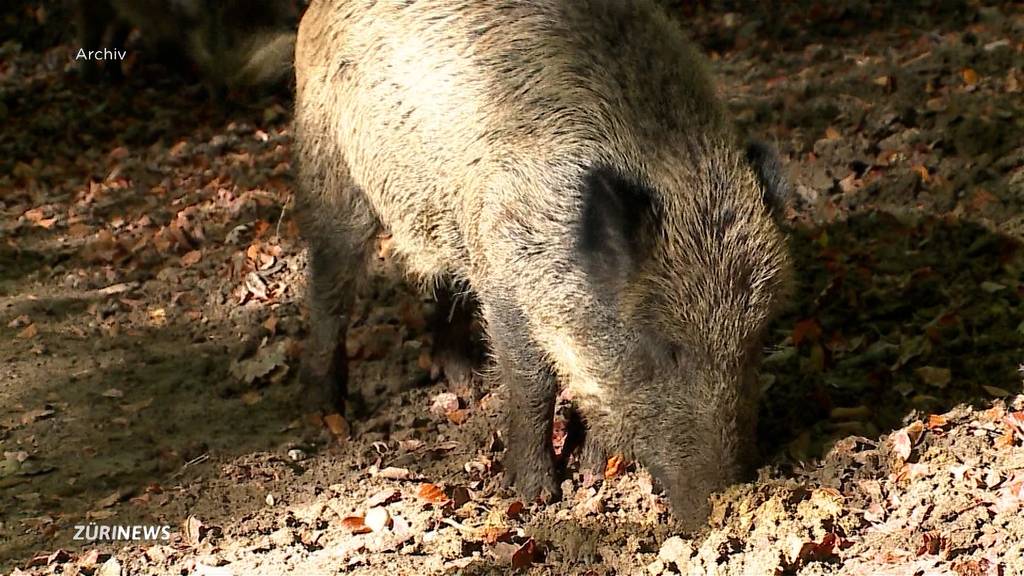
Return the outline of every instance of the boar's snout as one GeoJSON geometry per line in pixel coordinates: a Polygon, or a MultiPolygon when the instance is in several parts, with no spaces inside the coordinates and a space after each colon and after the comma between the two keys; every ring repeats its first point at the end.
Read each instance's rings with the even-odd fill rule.
{"type": "Polygon", "coordinates": [[[755,391],[748,390],[751,378],[742,376],[753,372],[729,370],[727,378],[719,374],[711,375],[698,368],[689,370],[689,378],[672,386],[662,401],[662,429],[653,431],[643,460],[654,478],[663,486],[672,506],[673,514],[681,528],[692,531],[700,528],[706,521],[709,511],[709,495],[746,480],[757,459],[756,441],[754,435],[756,403],[755,391]]]}

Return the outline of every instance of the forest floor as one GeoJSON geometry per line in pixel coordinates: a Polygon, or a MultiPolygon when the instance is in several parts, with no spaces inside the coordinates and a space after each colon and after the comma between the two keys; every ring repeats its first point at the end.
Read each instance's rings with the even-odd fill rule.
{"type": "MultiPolygon", "coordinates": [[[[707,528],[695,535],[672,533],[665,502],[643,470],[613,458],[603,476],[580,473],[574,454],[564,454],[564,499],[546,506],[522,502],[500,488],[502,392],[480,382],[460,387],[431,379],[427,319],[434,303],[399,279],[382,240],[374,278],[358,306],[348,344],[354,391],[348,421],[312,422],[297,409],[296,359],[304,334],[304,250],[291,215],[290,103],[279,98],[227,112],[153,66],[138,62],[123,85],[86,85],[67,70],[70,44],[40,50],[9,41],[0,46],[0,537],[0,572],[15,574],[502,574],[518,568],[529,574],[898,575],[1006,576],[1024,573],[1024,401],[1020,395],[1024,349],[1024,12],[1019,5],[914,13],[846,12],[839,1],[830,9],[757,14],[682,14],[711,59],[722,93],[745,131],[778,144],[797,192],[786,221],[799,278],[795,301],[770,332],[762,378],[761,449],[770,456],[757,480],[717,494],[707,528]],[[98,532],[100,526],[170,527],[142,543],[98,532]]],[[[564,443],[568,406],[559,406],[556,445],[564,443]]]]}

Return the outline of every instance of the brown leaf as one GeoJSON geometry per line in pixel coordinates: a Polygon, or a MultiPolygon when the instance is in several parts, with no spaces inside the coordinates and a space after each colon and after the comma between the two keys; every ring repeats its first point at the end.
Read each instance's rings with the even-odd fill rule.
{"type": "Polygon", "coordinates": [[[344,528],[353,534],[363,534],[371,532],[373,530],[366,525],[362,516],[348,516],[350,517],[343,518],[341,523],[343,528],[344,528]]]}
{"type": "Polygon", "coordinates": [[[613,478],[623,473],[625,469],[626,464],[622,455],[616,454],[608,459],[604,473],[604,477],[607,479],[613,478]]]}
{"type": "Polygon", "coordinates": [[[978,83],[979,78],[978,74],[974,69],[970,68],[965,68],[961,70],[961,76],[964,82],[968,86],[973,86],[978,83]]]}
{"type": "Polygon", "coordinates": [[[347,439],[349,435],[350,429],[349,425],[342,415],[336,413],[332,413],[323,417],[323,422],[333,436],[340,440],[347,439]]]}
{"type": "Polygon", "coordinates": [[[529,539],[513,553],[511,560],[511,566],[515,569],[522,569],[532,564],[536,556],[537,548],[534,539],[529,539]]]}
{"type": "Polygon", "coordinates": [[[973,560],[964,560],[953,564],[952,569],[960,576],[989,576],[993,567],[987,559],[983,559],[979,561],[973,560]]]}
{"type": "Polygon", "coordinates": [[[279,320],[277,316],[272,315],[266,320],[262,324],[263,328],[272,335],[276,334],[276,330],[279,320]]]}
{"type": "Polygon", "coordinates": [[[459,508],[471,500],[471,495],[468,489],[463,486],[456,486],[452,491],[452,501],[455,508],[459,508]]]}
{"type": "Polygon", "coordinates": [[[1016,412],[1012,412],[1003,417],[1003,422],[1010,434],[1014,434],[1022,440],[1024,440],[1024,411],[1018,411],[1016,412]]]}
{"type": "Polygon", "coordinates": [[[797,555],[795,564],[802,565],[813,562],[821,562],[828,561],[836,555],[836,548],[839,543],[839,539],[836,534],[830,532],[825,535],[821,542],[807,542],[802,545],[797,555]]]}
{"type": "Polygon", "coordinates": [[[926,166],[919,164],[911,166],[911,170],[915,172],[919,177],[921,182],[927,184],[930,179],[930,175],[928,170],[926,166]]]}
{"type": "Polygon", "coordinates": [[[937,555],[946,546],[946,539],[940,535],[933,532],[929,532],[922,535],[922,545],[917,549],[916,554],[918,557],[926,554],[933,555],[937,555]]]}
{"type": "Polygon", "coordinates": [[[821,329],[815,319],[806,319],[796,323],[793,330],[791,337],[794,345],[798,345],[805,341],[817,341],[821,334],[821,329]]]}
{"type": "Polygon", "coordinates": [[[447,502],[448,498],[440,487],[431,483],[423,483],[420,487],[417,493],[417,497],[422,500],[432,503],[440,503],[447,502]]]}
{"type": "Polygon", "coordinates": [[[181,257],[179,261],[180,265],[186,268],[190,267],[194,265],[200,261],[202,257],[202,252],[199,250],[193,250],[188,252],[181,257]]]}
{"type": "Polygon", "coordinates": [[[35,323],[30,324],[22,330],[18,332],[17,337],[23,339],[30,339],[35,338],[38,334],[38,329],[35,323]]]}
{"type": "Polygon", "coordinates": [[[937,415],[933,414],[928,416],[928,419],[926,424],[926,428],[931,431],[943,428],[948,424],[948,419],[943,415],[937,415]]]}
{"type": "Polygon", "coordinates": [[[523,502],[519,501],[513,501],[507,508],[505,512],[506,517],[510,519],[515,519],[519,517],[522,512],[524,508],[523,502]]]}
{"type": "Polygon", "coordinates": [[[912,445],[916,445],[920,439],[925,429],[925,427],[923,423],[919,421],[915,421],[904,428],[907,432],[912,442],[912,445]]]}
{"type": "Polygon", "coordinates": [[[466,410],[458,409],[447,413],[447,419],[454,424],[459,425],[463,424],[466,420],[468,418],[468,414],[466,410]]]}
{"type": "Polygon", "coordinates": [[[994,442],[995,447],[1000,448],[1010,448],[1015,444],[1015,440],[1016,436],[1012,430],[1006,430],[1004,434],[1000,435],[994,442]]]}

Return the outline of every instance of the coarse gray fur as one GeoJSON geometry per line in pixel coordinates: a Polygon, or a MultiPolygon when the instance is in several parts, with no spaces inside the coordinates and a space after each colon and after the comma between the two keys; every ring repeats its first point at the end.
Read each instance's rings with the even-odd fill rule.
{"type": "Polygon", "coordinates": [[[755,372],[764,326],[784,299],[790,266],[783,237],[771,215],[784,190],[776,159],[764,145],[742,146],[716,95],[704,61],[677,26],[651,0],[314,0],[300,24],[296,52],[297,92],[295,122],[301,226],[311,248],[310,306],[311,330],[301,377],[314,401],[340,406],[345,384],[344,332],[367,248],[380,229],[391,232],[394,250],[412,276],[431,286],[465,282],[479,301],[493,359],[493,376],[509,390],[506,478],[527,497],[560,496],[550,439],[557,388],[569,389],[588,426],[587,451],[596,463],[615,451],[641,462],[662,483],[683,526],[694,527],[706,518],[708,494],[740,478],[753,456],[757,398],[755,372]]]}

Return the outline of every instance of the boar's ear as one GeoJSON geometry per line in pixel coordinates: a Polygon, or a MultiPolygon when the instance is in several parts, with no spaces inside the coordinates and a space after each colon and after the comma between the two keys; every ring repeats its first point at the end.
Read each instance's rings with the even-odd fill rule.
{"type": "Polygon", "coordinates": [[[776,151],[773,147],[763,142],[754,140],[748,143],[746,149],[746,155],[762,187],[766,206],[775,217],[779,217],[783,214],[791,196],[791,190],[788,182],[784,174],[782,166],[776,151]]]}
{"type": "Polygon", "coordinates": [[[635,271],[637,266],[648,254],[658,231],[657,202],[651,189],[606,166],[598,166],[589,170],[583,179],[582,196],[582,209],[578,241],[578,247],[588,272],[600,281],[615,283],[626,279],[635,271]]]}

